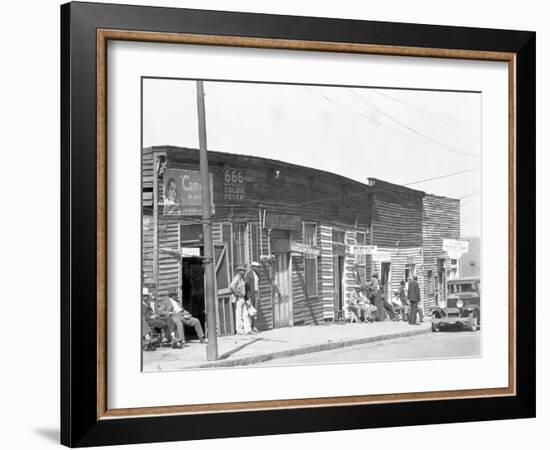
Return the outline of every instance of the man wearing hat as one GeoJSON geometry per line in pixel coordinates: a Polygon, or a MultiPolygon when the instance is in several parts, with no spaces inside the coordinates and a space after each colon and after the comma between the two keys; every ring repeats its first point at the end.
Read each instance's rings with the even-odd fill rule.
{"type": "Polygon", "coordinates": [[[246,289],[244,277],[245,275],[246,269],[244,265],[240,264],[236,266],[236,273],[232,281],[230,286],[232,294],[231,296],[231,300],[235,305],[236,334],[251,334],[251,328],[250,317],[248,313],[248,308],[246,308],[246,303],[245,299],[246,293],[246,289]]]}
{"type": "Polygon", "coordinates": [[[159,315],[162,317],[168,317],[172,319],[176,325],[179,338],[177,338],[173,335],[173,340],[183,346],[188,346],[185,342],[184,329],[184,325],[186,325],[194,328],[201,343],[206,343],[204,333],[200,321],[194,317],[186,310],[182,306],[177,299],[177,291],[171,291],[168,297],[162,299],[159,303],[159,315]]]}
{"type": "Polygon", "coordinates": [[[252,332],[257,333],[258,331],[255,325],[256,313],[258,307],[257,303],[259,300],[259,276],[258,271],[261,266],[258,262],[254,261],[250,265],[248,270],[247,270],[244,278],[245,284],[245,296],[250,319],[252,332]],[[251,310],[255,313],[250,314],[251,310]]]}

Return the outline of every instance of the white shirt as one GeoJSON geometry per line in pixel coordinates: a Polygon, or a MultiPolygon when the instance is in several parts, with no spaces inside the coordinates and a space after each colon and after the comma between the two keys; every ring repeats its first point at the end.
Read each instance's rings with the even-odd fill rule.
{"type": "Polygon", "coordinates": [[[178,302],[170,298],[170,300],[172,303],[174,309],[174,313],[179,313],[183,311],[183,309],[178,302]]]}

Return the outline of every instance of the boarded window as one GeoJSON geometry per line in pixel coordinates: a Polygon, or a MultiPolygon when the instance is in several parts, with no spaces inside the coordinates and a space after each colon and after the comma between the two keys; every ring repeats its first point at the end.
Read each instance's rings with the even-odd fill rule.
{"type": "Polygon", "coordinates": [[[249,226],[250,250],[250,260],[258,262],[260,258],[259,239],[259,227],[258,223],[250,223],[249,226]]]}
{"type": "MultiPolygon", "coordinates": [[[[318,257],[311,255],[305,255],[304,262],[304,272],[306,297],[318,296],[318,257]]],[[[312,247],[317,247],[317,224],[313,223],[303,223],[303,243],[312,247]]]]}
{"type": "Polygon", "coordinates": [[[246,265],[247,261],[247,242],[246,223],[233,223],[233,261],[234,267],[240,264],[246,265]]]}

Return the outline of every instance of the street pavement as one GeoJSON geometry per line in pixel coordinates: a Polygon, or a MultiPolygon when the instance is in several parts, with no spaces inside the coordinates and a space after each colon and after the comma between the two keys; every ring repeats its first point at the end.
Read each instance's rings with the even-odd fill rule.
{"type": "Polygon", "coordinates": [[[191,341],[190,346],[182,349],[163,348],[152,352],[143,352],[143,372],[251,365],[273,359],[284,358],[303,354],[330,350],[377,341],[381,341],[430,332],[430,323],[426,322],[414,327],[404,322],[385,321],[369,324],[347,323],[331,323],[307,326],[297,326],[273,329],[253,335],[237,335],[218,337],[219,358],[215,361],[206,361],[206,345],[191,341]]]}
{"type": "Polygon", "coordinates": [[[391,361],[419,359],[433,359],[475,357],[480,356],[480,332],[451,331],[445,332],[423,334],[386,341],[382,341],[333,350],[301,355],[289,358],[281,358],[260,363],[254,366],[278,366],[312,364],[329,363],[360,362],[391,361]]]}

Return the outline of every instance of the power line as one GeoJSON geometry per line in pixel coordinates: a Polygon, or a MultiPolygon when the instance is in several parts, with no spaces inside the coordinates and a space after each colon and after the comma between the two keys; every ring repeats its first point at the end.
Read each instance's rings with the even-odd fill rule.
{"type": "Polygon", "coordinates": [[[403,186],[409,186],[435,180],[441,179],[469,172],[478,169],[476,168],[472,168],[464,170],[461,171],[448,174],[430,178],[420,180],[404,184],[403,186]]]}
{"type": "Polygon", "coordinates": [[[452,152],[466,156],[477,158],[478,156],[470,153],[459,150],[453,147],[434,139],[415,129],[402,122],[383,110],[367,100],[364,97],[353,91],[349,90],[350,93],[352,94],[370,108],[376,111],[410,131],[428,141],[441,146],[446,149],[452,152]]]}
{"type": "MultiPolygon", "coordinates": [[[[386,128],[396,133],[409,138],[414,139],[426,145],[426,138],[419,139],[416,136],[405,133],[398,129],[391,127],[369,117],[341,103],[306,86],[305,88],[329,102],[347,110],[348,111],[367,120],[372,123],[374,123],[379,126],[386,128]]],[[[467,156],[477,158],[477,156],[450,148],[446,148],[447,150],[452,151],[456,153],[462,153],[467,156]]],[[[437,144],[442,145],[445,147],[444,144],[437,144]]]]}
{"type": "Polygon", "coordinates": [[[373,90],[371,91],[377,94],[383,96],[396,102],[417,110],[427,115],[451,124],[464,126],[472,128],[473,124],[459,120],[460,119],[451,118],[435,112],[420,107],[403,101],[399,99],[393,97],[378,90],[373,90]]]}

